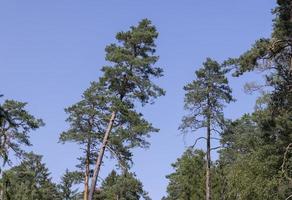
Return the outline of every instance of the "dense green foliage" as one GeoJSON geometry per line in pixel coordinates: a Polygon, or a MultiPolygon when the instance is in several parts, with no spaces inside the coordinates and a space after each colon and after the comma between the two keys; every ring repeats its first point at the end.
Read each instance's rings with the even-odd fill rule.
{"type": "Polygon", "coordinates": [[[236,75],[244,74],[244,72],[260,68],[266,72],[266,84],[270,89],[259,101],[262,105],[257,107],[254,113],[249,116],[247,115],[232,123],[229,128],[222,136],[222,143],[226,147],[221,153],[222,162],[228,170],[227,177],[228,190],[229,198],[250,199],[284,199],[292,193],[291,182],[283,175],[288,173],[289,167],[286,169],[282,168],[283,158],[286,148],[291,141],[292,121],[292,74],[291,39],[292,15],[291,17],[292,3],[289,1],[278,1],[278,6],[274,11],[276,18],[274,21],[274,31],[270,39],[262,39],[256,42],[253,48],[238,58],[232,60],[232,65],[236,67],[236,75]]]}
{"type": "MultiPolygon", "coordinates": [[[[249,199],[258,200],[268,200],[287,199],[292,193],[292,181],[291,177],[292,173],[291,145],[292,121],[292,41],[292,1],[279,0],[278,5],[273,11],[276,17],[274,21],[274,29],[271,38],[258,40],[250,49],[237,58],[229,59],[223,63],[227,70],[234,70],[233,76],[242,76],[249,71],[259,70],[265,73],[265,85],[249,84],[247,88],[253,91],[261,90],[262,94],[257,101],[254,112],[250,114],[246,114],[240,118],[231,122],[224,122],[225,129],[221,133],[221,143],[223,147],[219,152],[219,159],[214,166],[214,174],[217,179],[212,181],[213,187],[213,199],[232,199],[245,200],[249,199]],[[214,197],[218,191],[219,196],[214,197]]],[[[176,191],[173,188],[173,179],[170,179],[170,183],[168,187],[168,195],[170,199],[176,191]]],[[[198,191],[194,185],[191,189],[186,188],[182,191],[178,191],[177,195],[181,195],[190,190],[198,191]]],[[[185,172],[185,177],[191,177],[194,173],[190,170],[185,172]]],[[[195,126],[199,123],[190,120],[190,126],[195,126]]],[[[174,174],[178,174],[180,170],[177,168],[174,174]]],[[[194,102],[198,97],[194,96],[192,98],[194,102]]],[[[194,196],[192,199],[203,199],[194,196]]],[[[179,178],[179,182],[185,179],[179,178]]],[[[195,114],[190,116],[195,118],[195,114]]],[[[180,160],[180,165],[184,162],[180,160]]],[[[201,181],[198,177],[196,181],[201,181]]]]}
{"type": "Polygon", "coordinates": [[[60,184],[57,185],[59,194],[61,200],[78,200],[80,195],[78,191],[78,189],[74,188],[80,181],[80,173],[73,172],[69,172],[69,170],[67,169],[64,174],[61,178],[61,180],[60,184]]]}
{"type": "Polygon", "coordinates": [[[105,73],[100,79],[100,84],[108,90],[107,92],[111,94],[113,99],[112,102],[116,104],[117,107],[121,107],[121,103],[130,108],[132,108],[134,101],[139,101],[143,104],[150,102],[155,98],[164,94],[164,91],[158,86],[152,82],[151,78],[157,78],[162,76],[163,72],[162,68],[153,65],[158,61],[158,56],[154,55],[155,51],[155,39],[157,38],[158,34],[155,28],[148,19],[143,19],[136,27],[132,26],[130,31],[117,33],[116,38],[121,45],[116,44],[112,44],[106,47],[106,60],[113,64],[110,66],[104,66],[101,70],[105,73]]]}
{"type": "MultiPolygon", "coordinates": [[[[179,159],[175,163],[171,164],[175,171],[165,177],[169,180],[169,184],[167,188],[167,196],[162,198],[165,200],[198,200],[206,198],[205,187],[206,176],[205,170],[206,164],[205,153],[201,150],[187,149],[179,159]]],[[[217,200],[225,199],[226,191],[226,185],[225,183],[226,179],[223,173],[222,167],[217,163],[211,163],[212,183],[212,190],[211,199],[219,199],[217,200]]]]}
{"type": "Polygon", "coordinates": [[[54,200],[59,199],[59,196],[56,185],[51,181],[50,174],[48,170],[45,166],[41,161],[41,156],[30,153],[24,154],[24,158],[21,164],[8,170],[3,173],[1,180],[1,195],[2,193],[1,199],[6,200],[54,200]]]}
{"type": "Polygon", "coordinates": [[[108,176],[102,183],[97,195],[96,194],[95,200],[138,200],[142,199],[147,200],[151,200],[143,189],[143,186],[141,182],[137,179],[133,173],[125,172],[124,172],[120,175],[118,175],[116,171],[112,171],[108,176]]]}
{"type": "MultiPolygon", "coordinates": [[[[286,200],[292,198],[292,1],[278,0],[277,6],[273,11],[275,18],[273,22],[273,31],[270,38],[261,38],[248,50],[236,58],[229,58],[221,64],[209,57],[195,73],[195,79],[184,87],[185,94],[184,103],[187,114],[183,117],[180,129],[183,133],[194,132],[200,129],[205,130],[207,135],[195,138],[192,145],[172,164],[173,172],[166,176],[169,182],[164,200],[286,200]],[[264,84],[248,83],[245,88],[251,92],[260,92],[260,97],[255,101],[255,110],[232,121],[224,119],[224,107],[233,100],[227,76],[234,79],[257,70],[264,74],[264,84]],[[199,139],[204,139],[207,144],[206,152],[194,148],[199,139]],[[220,138],[220,146],[212,148],[211,140],[220,138]],[[211,151],[218,149],[218,159],[211,160],[211,151]]],[[[83,94],[80,101],[66,108],[68,128],[60,134],[59,142],[64,143],[71,142],[77,144],[82,151],[76,171],[65,171],[58,184],[52,181],[49,170],[42,161],[42,156],[24,151],[26,146],[31,146],[30,133],[44,125],[43,121],[30,114],[26,108],[27,104],[13,100],[7,100],[0,104],[0,158],[4,166],[7,162],[10,168],[0,172],[0,200],[140,200],[151,200],[143,188],[143,184],[130,169],[133,163],[133,148],[147,148],[150,144],[147,139],[154,132],[159,132],[140,112],[141,108],[147,104],[154,103],[155,99],[166,93],[153,80],[163,76],[163,69],[155,65],[158,60],[155,41],[158,36],[157,28],[147,19],[143,19],[135,26],[130,27],[129,31],[116,33],[117,43],[111,44],[105,48],[107,65],[102,67],[102,74],[97,81],[93,81],[83,94]],[[104,153],[117,161],[119,172],[113,170],[104,180],[99,175],[100,168],[105,164],[103,157],[104,153]],[[12,160],[17,157],[21,163],[12,167],[12,160]],[[103,180],[101,185],[96,187],[97,178],[103,180]]]]}
{"type": "Polygon", "coordinates": [[[201,151],[197,150],[193,151],[194,150],[188,149],[182,156],[182,157],[177,160],[172,166],[176,171],[166,177],[170,180],[167,190],[168,196],[163,199],[168,200],[183,200],[200,199],[204,199],[205,195],[205,189],[204,185],[205,181],[205,167],[206,163],[204,157],[205,157],[205,153],[201,151]]]}

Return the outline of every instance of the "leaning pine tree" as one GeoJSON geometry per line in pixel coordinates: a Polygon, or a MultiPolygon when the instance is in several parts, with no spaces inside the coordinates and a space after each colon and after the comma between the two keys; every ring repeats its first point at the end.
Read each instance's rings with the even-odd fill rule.
{"type": "Polygon", "coordinates": [[[143,137],[148,137],[150,132],[159,131],[151,126],[152,125],[142,118],[142,114],[135,111],[135,108],[140,101],[143,106],[148,103],[153,103],[154,99],[165,94],[164,90],[152,82],[152,78],[157,78],[162,76],[163,71],[161,68],[154,66],[159,57],[154,55],[156,46],[154,42],[158,35],[156,29],[149,20],[145,19],[136,26],[131,27],[129,31],[125,32],[120,32],[115,36],[120,44],[112,44],[106,47],[106,60],[113,64],[109,66],[102,67],[103,75],[96,84],[100,94],[104,97],[105,101],[104,107],[108,113],[107,123],[96,161],[90,188],[88,199],[92,200],[96,186],[97,178],[99,174],[104,154],[113,132],[117,133],[112,136],[116,138],[115,142],[119,143],[118,147],[122,147],[127,144],[126,150],[136,146],[144,147],[148,144],[143,137]],[[126,138],[131,138],[131,140],[127,139],[117,142],[122,134],[126,138]]]}
{"type": "Polygon", "coordinates": [[[200,137],[206,139],[207,143],[207,150],[206,155],[207,159],[206,168],[206,200],[211,200],[211,179],[210,181],[211,173],[210,175],[211,157],[210,153],[211,151],[211,135],[213,131],[218,132],[222,126],[224,122],[223,111],[224,103],[228,103],[232,101],[231,90],[228,85],[228,81],[225,75],[226,71],[222,69],[221,65],[212,59],[208,58],[203,64],[203,67],[196,71],[196,80],[186,85],[183,89],[186,91],[185,98],[185,109],[189,111],[189,115],[183,117],[182,122],[180,129],[184,132],[189,131],[187,130],[195,131],[202,128],[207,128],[206,137],[200,137]]]}
{"type": "MultiPolygon", "coordinates": [[[[83,153],[78,159],[79,161],[77,174],[82,175],[80,180],[84,183],[83,199],[88,200],[89,187],[90,179],[98,152],[98,147],[101,145],[103,138],[111,113],[111,103],[113,99],[105,93],[105,88],[98,82],[92,82],[89,88],[85,90],[80,101],[65,109],[68,115],[67,122],[70,124],[69,129],[61,133],[60,138],[60,142],[64,143],[71,142],[78,144],[83,153]]],[[[117,115],[109,138],[105,147],[105,152],[110,154],[112,158],[116,158],[119,164],[126,172],[132,161],[132,156],[131,149],[135,147],[140,147],[145,148],[149,145],[146,140],[151,132],[159,131],[152,127],[147,121],[143,119],[142,115],[136,112],[132,109],[127,110],[124,110],[123,115],[117,115]]]]}

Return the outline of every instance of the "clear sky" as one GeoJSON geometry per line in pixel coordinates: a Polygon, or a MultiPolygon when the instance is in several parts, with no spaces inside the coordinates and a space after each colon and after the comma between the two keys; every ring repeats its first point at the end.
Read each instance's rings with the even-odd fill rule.
{"type": "MultiPolygon", "coordinates": [[[[194,140],[196,133],[192,133],[184,139],[177,129],[184,113],[183,106],[183,86],[194,78],[194,72],[208,56],[222,62],[225,58],[237,56],[248,49],[257,38],[270,36],[272,21],[271,9],[275,6],[274,0],[136,0],[25,0],[0,0],[0,94],[4,94],[5,98],[28,102],[30,112],[46,121],[46,126],[32,133],[33,152],[44,155],[44,160],[52,173],[53,179],[57,181],[66,168],[74,169],[79,151],[78,147],[72,144],[64,145],[57,143],[59,134],[69,126],[65,123],[66,116],[64,109],[79,100],[83,91],[89,86],[90,81],[96,80],[100,75],[99,69],[105,64],[104,57],[104,49],[107,44],[115,42],[114,37],[118,31],[127,30],[129,26],[134,25],[143,18],[149,18],[157,28],[160,34],[157,43],[157,54],[161,57],[158,63],[165,71],[165,76],[157,82],[166,89],[167,95],[157,100],[156,104],[147,106],[141,110],[147,119],[161,130],[150,139],[151,147],[147,150],[134,150],[134,165],[132,169],[143,183],[153,200],[158,200],[165,194],[167,183],[165,176],[173,171],[171,165],[194,140]]],[[[227,106],[225,112],[226,116],[233,119],[253,109],[255,97],[243,93],[243,84],[247,81],[260,79],[260,74],[254,74],[249,76],[230,80],[237,102],[227,106]]],[[[113,162],[106,162],[102,170],[103,178],[113,167],[113,162]]],[[[199,147],[204,144],[200,142],[199,147]]]]}

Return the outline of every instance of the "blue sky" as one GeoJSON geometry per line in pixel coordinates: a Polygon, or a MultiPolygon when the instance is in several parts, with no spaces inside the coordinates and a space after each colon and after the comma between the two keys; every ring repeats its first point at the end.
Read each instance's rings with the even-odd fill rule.
{"type": "MultiPolygon", "coordinates": [[[[32,133],[32,141],[34,145],[31,149],[37,153],[44,155],[44,160],[49,168],[55,181],[68,168],[72,170],[77,162],[75,157],[80,153],[78,147],[72,144],[64,145],[57,143],[59,134],[69,126],[65,123],[66,115],[63,109],[80,100],[83,91],[89,86],[90,81],[96,80],[100,75],[100,68],[105,64],[104,57],[104,49],[107,44],[115,42],[114,38],[116,33],[138,23],[143,18],[149,18],[160,32],[157,42],[157,53],[160,57],[158,65],[164,68],[165,76],[157,82],[168,91],[166,96],[157,100],[156,104],[147,106],[141,110],[147,119],[161,130],[150,139],[151,147],[147,150],[138,149],[134,151],[134,165],[132,169],[142,181],[146,189],[154,200],[158,200],[165,194],[167,183],[166,175],[172,172],[171,164],[180,156],[187,146],[193,142],[197,133],[191,133],[184,138],[177,130],[184,112],[183,107],[183,86],[194,78],[194,72],[208,56],[222,62],[225,58],[237,56],[249,48],[256,39],[269,36],[272,28],[272,16],[270,11],[275,5],[274,0],[224,0],[218,1],[206,0],[202,1],[196,0],[149,0],[145,1],[133,0],[52,0],[48,1],[30,0],[23,1],[9,0],[0,0],[0,94],[4,94],[5,98],[28,102],[28,109],[46,122],[46,126],[32,133]]],[[[244,94],[242,89],[245,82],[259,80],[261,74],[251,74],[245,77],[229,79],[237,102],[227,106],[225,110],[226,116],[233,119],[253,110],[255,97],[244,94]]],[[[113,162],[106,162],[102,170],[103,178],[113,167],[113,162]]],[[[199,143],[199,147],[203,147],[204,143],[199,143]]]]}

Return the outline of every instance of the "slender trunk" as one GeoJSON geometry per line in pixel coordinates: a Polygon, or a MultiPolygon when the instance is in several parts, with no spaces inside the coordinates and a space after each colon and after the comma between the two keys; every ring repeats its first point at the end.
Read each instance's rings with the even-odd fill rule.
{"type": "MultiPolygon", "coordinates": [[[[211,185],[210,178],[211,174],[210,174],[211,156],[210,152],[211,150],[211,108],[210,97],[208,93],[207,102],[208,109],[207,118],[207,134],[206,138],[207,138],[206,144],[207,142],[206,157],[206,161],[207,159],[206,166],[206,200],[211,200],[211,185]]],[[[208,86],[208,89],[210,93],[210,86],[208,86]]]]}
{"type": "Polygon", "coordinates": [[[88,200],[93,200],[93,196],[95,191],[97,180],[102,162],[102,161],[104,154],[106,146],[107,145],[110,133],[113,126],[114,121],[116,116],[116,112],[114,110],[111,115],[111,116],[107,129],[105,133],[101,147],[100,147],[97,159],[94,170],[93,176],[91,182],[90,190],[89,193],[88,200]]]}
{"type": "Polygon", "coordinates": [[[90,141],[88,141],[86,152],[85,171],[84,189],[84,193],[83,200],[88,200],[88,195],[89,181],[90,165],[90,141]]]}
{"type": "Polygon", "coordinates": [[[210,121],[210,117],[208,117],[207,122],[207,150],[206,155],[207,159],[206,170],[206,200],[210,200],[211,198],[211,188],[210,175],[211,177],[210,173],[211,157],[210,151],[211,145],[210,137],[211,135],[210,121]]]}

